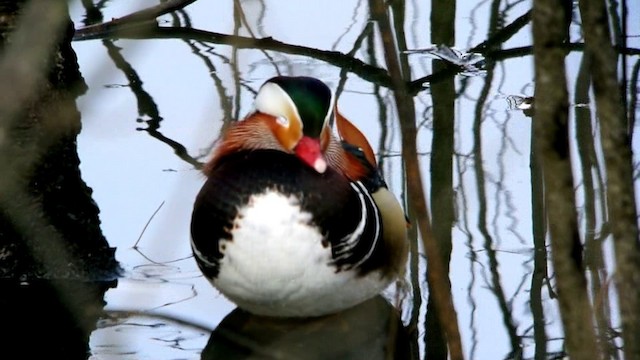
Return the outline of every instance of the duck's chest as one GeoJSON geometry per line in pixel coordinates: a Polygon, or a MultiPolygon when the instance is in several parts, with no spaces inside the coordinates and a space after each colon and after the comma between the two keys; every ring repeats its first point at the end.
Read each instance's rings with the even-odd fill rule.
{"type": "Polygon", "coordinates": [[[297,198],[274,191],[267,191],[262,194],[252,195],[246,206],[240,208],[232,224],[230,239],[222,239],[218,242],[221,255],[218,275],[210,280],[222,293],[240,306],[255,313],[274,316],[315,316],[334,312],[354,305],[381,291],[389,283],[376,272],[361,277],[356,270],[341,271],[335,264],[334,253],[326,235],[313,223],[311,214],[301,209],[297,198]]]}
{"type": "Polygon", "coordinates": [[[251,195],[246,203],[239,208],[232,222],[229,237],[218,240],[218,246],[222,257],[221,261],[229,276],[245,277],[239,279],[259,284],[278,277],[303,280],[313,275],[314,270],[331,267],[331,249],[322,230],[314,221],[311,213],[301,208],[300,199],[293,195],[281,193],[273,189],[267,189],[262,193],[251,195]]]}
{"type": "Polygon", "coordinates": [[[273,266],[291,266],[297,261],[304,262],[324,261],[325,266],[331,262],[331,239],[343,237],[350,233],[361,217],[358,199],[353,193],[349,181],[330,169],[322,175],[303,165],[295,157],[275,152],[257,152],[237,155],[218,166],[201,189],[194,206],[191,228],[193,247],[206,275],[211,278],[217,277],[221,262],[241,261],[245,257],[247,267],[251,268],[251,262],[265,266],[267,261],[273,266]],[[348,218],[353,215],[353,222],[348,218]]]}
{"type": "Polygon", "coordinates": [[[235,302],[249,301],[255,304],[244,304],[251,308],[264,301],[264,305],[283,303],[304,294],[317,292],[340,277],[332,263],[331,249],[320,229],[312,221],[312,215],[300,208],[299,201],[295,197],[273,191],[252,195],[246,206],[240,208],[236,217],[233,221],[229,239],[221,239],[218,243],[222,257],[219,263],[219,273],[211,282],[235,302]]]}
{"type": "MultiPolygon", "coordinates": [[[[268,154],[251,154],[220,166],[204,185],[195,204],[192,220],[192,244],[199,266],[212,283],[229,298],[241,306],[254,312],[269,315],[289,315],[296,316],[327,313],[350,305],[382,289],[385,283],[376,272],[363,277],[355,271],[343,271],[345,259],[336,259],[337,248],[331,245],[342,239],[348,239],[364,222],[363,201],[346,179],[331,171],[319,175],[288,156],[262,156],[268,154]]],[[[362,254],[371,253],[363,247],[362,254]]]]}

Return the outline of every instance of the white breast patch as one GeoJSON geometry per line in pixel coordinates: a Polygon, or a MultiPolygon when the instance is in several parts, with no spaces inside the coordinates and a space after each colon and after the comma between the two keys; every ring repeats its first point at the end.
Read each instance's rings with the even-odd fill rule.
{"type": "Polygon", "coordinates": [[[312,215],[300,208],[298,198],[270,190],[262,194],[252,196],[247,205],[239,210],[231,231],[233,238],[229,240],[220,240],[220,249],[223,255],[219,265],[219,273],[213,284],[226,296],[241,307],[256,314],[275,316],[317,316],[348,308],[381,292],[389,283],[375,271],[362,278],[353,271],[336,272],[336,267],[331,264],[331,247],[322,245],[323,238],[318,227],[311,223],[312,215]]]}

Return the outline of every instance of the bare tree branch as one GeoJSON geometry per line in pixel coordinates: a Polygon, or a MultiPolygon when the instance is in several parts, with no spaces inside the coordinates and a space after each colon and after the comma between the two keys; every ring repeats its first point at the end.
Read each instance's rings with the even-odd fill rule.
{"type": "MultiPolygon", "coordinates": [[[[360,60],[337,51],[327,51],[303,46],[287,44],[270,37],[257,39],[249,37],[231,35],[189,28],[157,27],[143,31],[132,29],[125,29],[109,34],[103,34],[98,38],[147,39],[163,39],[184,38],[209,43],[229,45],[242,49],[258,49],[275,51],[286,54],[301,55],[320,60],[347,70],[366,80],[388,88],[391,88],[391,80],[386,70],[367,64],[360,60]]],[[[79,37],[77,40],[88,40],[79,37]]]]}
{"type": "Polygon", "coordinates": [[[106,33],[111,33],[129,27],[134,27],[138,28],[142,25],[157,24],[155,19],[160,16],[182,9],[197,0],[167,0],[155,6],[147,8],[107,22],[88,26],[76,30],[74,40],[80,40],[96,38],[95,36],[101,36],[106,33]]]}

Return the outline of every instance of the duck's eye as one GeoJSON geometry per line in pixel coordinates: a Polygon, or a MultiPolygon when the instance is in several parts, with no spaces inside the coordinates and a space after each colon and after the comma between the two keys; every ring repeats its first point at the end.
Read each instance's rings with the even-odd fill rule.
{"type": "Polygon", "coordinates": [[[276,117],[276,123],[286,128],[290,127],[289,126],[289,121],[287,117],[281,115],[276,117]]]}

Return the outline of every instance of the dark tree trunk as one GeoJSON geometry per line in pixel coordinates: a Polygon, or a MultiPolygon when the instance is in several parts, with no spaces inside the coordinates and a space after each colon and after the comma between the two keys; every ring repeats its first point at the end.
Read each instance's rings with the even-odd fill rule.
{"type": "Polygon", "coordinates": [[[88,357],[88,338],[104,305],[102,298],[107,289],[115,285],[120,269],[114,254],[101,232],[97,206],[91,196],[91,190],[81,178],[76,141],[81,126],[75,100],[86,88],[78,69],[76,56],[71,47],[73,25],[69,20],[65,1],[0,1],[0,97],[0,161],[2,168],[0,179],[0,258],[0,303],[3,331],[0,346],[4,351],[19,352],[21,358],[61,357],[68,359],[88,357]]]}
{"type": "Polygon", "coordinates": [[[534,2],[533,13],[534,54],[535,72],[535,94],[534,137],[535,153],[543,174],[544,201],[550,234],[551,252],[556,281],[560,311],[565,334],[565,346],[571,359],[601,359],[594,332],[593,313],[588,294],[583,261],[582,246],[577,226],[577,218],[569,143],[567,82],[564,62],[566,54],[564,43],[567,38],[569,22],[571,18],[571,2],[565,2],[559,7],[557,1],[539,0],[534,2]]]}
{"type": "MultiPolygon", "coordinates": [[[[607,204],[616,259],[616,287],[618,291],[625,359],[640,359],[640,243],[638,239],[637,213],[635,200],[631,142],[629,133],[630,129],[625,115],[624,96],[617,78],[617,56],[611,43],[610,28],[605,1],[583,1],[579,3],[580,12],[583,22],[585,41],[585,56],[589,57],[598,117],[601,125],[601,141],[604,154],[607,180],[607,204]]],[[[626,82],[621,88],[626,88],[626,82]]]]}
{"type": "MultiPolygon", "coordinates": [[[[433,104],[433,134],[431,164],[431,181],[432,185],[430,193],[432,214],[433,234],[439,246],[440,256],[446,272],[448,275],[452,246],[452,239],[451,232],[454,220],[453,169],[454,135],[455,113],[454,107],[455,97],[454,75],[450,74],[431,84],[431,93],[433,104]]],[[[429,282],[429,294],[425,318],[425,358],[435,360],[448,358],[448,352],[446,339],[438,312],[433,286],[429,282]]],[[[455,46],[455,13],[456,5],[455,1],[440,1],[432,1],[431,10],[431,35],[432,43],[440,45],[455,46]]],[[[449,69],[447,63],[439,60],[432,60],[433,73],[445,72],[449,69]]]]}

